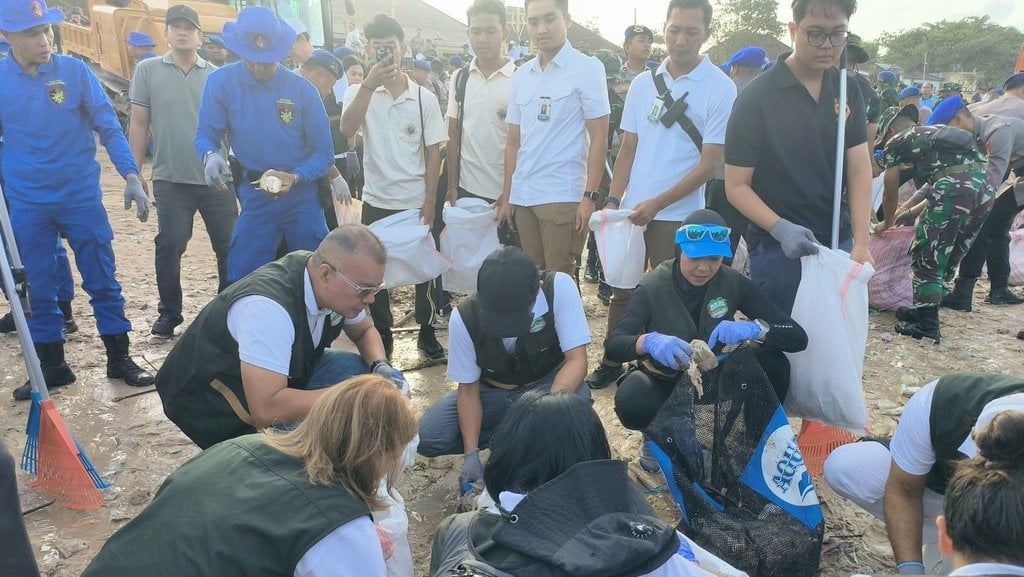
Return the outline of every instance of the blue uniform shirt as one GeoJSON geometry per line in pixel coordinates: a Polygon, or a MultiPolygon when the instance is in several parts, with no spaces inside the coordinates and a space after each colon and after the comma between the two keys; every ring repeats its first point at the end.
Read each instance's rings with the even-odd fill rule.
{"type": "Polygon", "coordinates": [[[326,174],[334,159],[334,151],[328,116],[318,92],[310,82],[279,65],[268,82],[258,82],[246,68],[244,60],[218,69],[209,75],[202,97],[195,147],[201,159],[209,152],[218,152],[222,141],[226,137],[235,155],[246,171],[261,172],[272,169],[300,175],[304,185],[326,174]]]}
{"type": "Polygon", "coordinates": [[[102,193],[99,184],[100,167],[96,159],[95,131],[121,176],[139,173],[116,114],[96,76],[81,61],[61,55],[52,55],[50,62],[39,66],[36,76],[29,75],[12,57],[0,60],[0,133],[4,142],[0,155],[6,198],[13,204],[24,204],[76,206],[101,201],[102,193]]]}

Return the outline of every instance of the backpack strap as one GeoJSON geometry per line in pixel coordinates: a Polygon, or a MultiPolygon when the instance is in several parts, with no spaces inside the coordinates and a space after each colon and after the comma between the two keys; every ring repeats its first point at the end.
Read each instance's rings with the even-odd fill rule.
{"type": "MultiPolygon", "coordinates": [[[[468,64],[456,72],[455,85],[455,92],[454,96],[458,106],[457,123],[459,138],[460,162],[461,164],[461,149],[465,107],[466,90],[468,82],[470,70],[470,65],[468,64]]],[[[461,175],[461,166],[459,166],[455,176],[454,186],[458,187],[461,175]]],[[[451,167],[449,167],[449,175],[451,172],[451,167]]]]}

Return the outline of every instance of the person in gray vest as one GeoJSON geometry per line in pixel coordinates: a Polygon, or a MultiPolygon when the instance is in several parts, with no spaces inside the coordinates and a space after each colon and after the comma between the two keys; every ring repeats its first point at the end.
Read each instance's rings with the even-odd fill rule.
{"type": "Polygon", "coordinates": [[[885,521],[897,569],[900,574],[930,574],[942,562],[937,549],[938,533],[933,520],[942,513],[948,485],[958,461],[978,455],[977,442],[996,415],[1008,411],[1024,414],[1024,378],[1001,374],[957,373],[942,377],[925,385],[908,401],[889,445],[873,440],[866,440],[836,448],[824,463],[824,479],[838,494],[851,500],[876,517],[885,521]]]}
{"type": "Polygon", "coordinates": [[[392,489],[402,468],[404,451],[416,433],[416,420],[406,399],[387,381],[376,376],[358,376],[331,388],[314,403],[307,418],[292,431],[269,431],[228,440],[198,454],[166,478],[150,505],[110,538],[86,569],[82,577],[107,577],[117,575],[239,577],[266,575],[386,577],[385,555],[370,512],[387,507],[377,489],[381,483],[392,489]]]}
{"type": "Polygon", "coordinates": [[[378,238],[364,225],[342,225],[327,235],[315,252],[297,251],[264,266],[227,288],[202,310],[171,351],[157,375],[156,385],[166,415],[201,448],[264,428],[301,421],[326,388],[354,375],[371,372],[392,380],[403,391],[409,390],[403,376],[386,361],[383,343],[365,309],[383,287],[386,252],[378,238]],[[358,349],[358,354],[329,348],[342,331],[358,349]]]}
{"type": "MultiPolygon", "coordinates": [[[[806,332],[746,278],[732,268],[722,266],[723,258],[731,256],[730,231],[720,214],[708,209],[693,211],[683,222],[676,233],[677,257],[662,263],[644,276],[619,322],[604,343],[607,358],[620,363],[636,361],[638,369],[620,380],[615,399],[615,411],[625,427],[635,430],[644,430],[672,391],[690,362],[691,340],[702,339],[717,353],[723,345],[737,345],[751,340],[760,344],[754,353],[780,402],[785,400],[789,386],[789,364],[784,353],[803,351],[807,345],[806,332]],[[737,310],[750,320],[733,321],[737,310]]],[[[639,464],[648,472],[657,472],[660,468],[644,443],[639,464]]]]}
{"type": "Polygon", "coordinates": [[[516,247],[505,247],[489,254],[478,272],[478,292],[461,301],[450,319],[448,377],[459,385],[457,391],[449,393],[428,409],[421,419],[419,453],[427,457],[454,454],[465,454],[460,481],[460,490],[482,477],[483,469],[479,454],[481,448],[487,448],[494,431],[502,420],[511,402],[528,390],[541,389],[557,393],[574,393],[589,398],[589,389],[582,384],[587,371],[586,347],[591,339],[580,295],[572,277],[565,273],[548,271],[541,274],[524,251],[516,247]]]}

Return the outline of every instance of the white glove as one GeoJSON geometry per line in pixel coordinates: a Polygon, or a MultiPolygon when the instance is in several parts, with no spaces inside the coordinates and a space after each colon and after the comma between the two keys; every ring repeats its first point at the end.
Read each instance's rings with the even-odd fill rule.
{"type": "Polygon", "coordinates": [[[344,205],[349,205],[352,201],[352,195],[348,183],[340,173],[339,175],[330,181],[331,188],[338,202],[344,205]]]}
{"type": "Polygon", "coordinates": [[[204,168],[204,175],[207,186],[215,189],[221,191],[227,190],[227,181],[231,174],[229,163],[218,153],[214,152],[207,155],[204,168]]]}

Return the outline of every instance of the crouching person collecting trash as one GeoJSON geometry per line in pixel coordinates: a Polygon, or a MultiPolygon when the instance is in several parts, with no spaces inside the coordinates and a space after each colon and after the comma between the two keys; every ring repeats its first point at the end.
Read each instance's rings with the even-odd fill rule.
{"type": "Polygon", "coordinates": [[[329,233],[314,252],[297,251],[264,266],[228,288],[207,305],[176,344],[157,375],[157,387],[166,415],[200,447],[206,448],[221,441],[273,426],[289,425],[305,418],[315,401],[326,393],[325,389],[349,377],[370,372],[390,380],[405,393],[409,389],[404,377],[385,360],[384,346],[365,309],[383,287],[386,250],[374,234],[364,225],[343,225],[329,233]],[[360,353],[338,351],[329,346],[343,331],[360,353]]]}
{"type": "Polygon", "coordinates": [[[360,577],[386,576],[385,556],[370,513],[385,506],[377,488],[383,480],[390,492],[402,467],[403,453],[416,432],[416,422],[406,399],[390,382],[370,374],[350,379],[329,389],[313,403],[307,418],[291,432],[269,431],[228,440],[197,455],[168,477],[146,509],[111,537],[85,571],[82,577],[106,577],[115,575],[240,577],[258,575],[326,575],[360,577]]]}
{"type": "MultiPolygon", "coordinates": [[[[691,363],[693,340],[703,341],[716,353],[727,345],[737,345],[747,341],[760,343],[754,352],[781,403],[785,399],[789,386],[789,364],[784,353],[803,351],[808,344],[805,330],[763,295],[752,282],[731,268],[722,266],[723,258],[731,256],[730,233],[723,218],[714,211],[703,209],[690,213],[677,231],[678,257],[661,264],[643,277],[621,320],[606,340],[606,352],[610,360],[617,362],[638,361],[636,369],[621,380],[615,398],[616,411],[626,428],[643,429],[671,393],[683,372],[691,363]],[[737,310],[750,320],[733,320],[737,310]]],[[[649,455],[645,443],[640,465],[650,472],[658,471],[657,462],[649,455]]]]}

